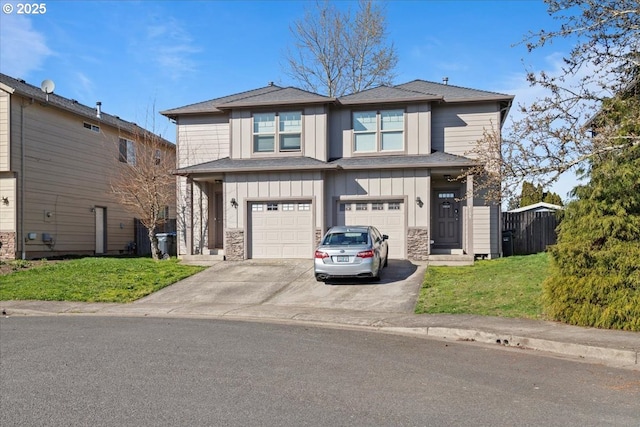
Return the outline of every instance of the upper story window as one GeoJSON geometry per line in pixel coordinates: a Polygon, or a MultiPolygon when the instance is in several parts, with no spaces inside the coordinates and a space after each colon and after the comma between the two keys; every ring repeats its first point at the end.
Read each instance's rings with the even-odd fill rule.
{"type": "Polygon", "coordinates": [[[123,138],[119,138],[119,158],[120,162],[127,163],[132,165],[136,165],[136,155],[135,144],[133,141],[123,138]]]}
{"type": "Polygon", "coordinates": [[[295,152],[301,150],[302,112],[282,112],[280,113],[255,113],[253,116],[253,149],[254,153],[264,153],[295,152]]]}
{"type": "Polygon", "coordinates": [[[402,151],[404,148],[404,110],[383,110],[381,111],[365,111],[353,113],[354,152],[402,151]]]}
{"type": "Polygon", "coordinates": [[[83,122],[83,128],[91,130],[95,132],[100,132],[100,130],[99,126],[91,124],[92,123],[83,122]]]}

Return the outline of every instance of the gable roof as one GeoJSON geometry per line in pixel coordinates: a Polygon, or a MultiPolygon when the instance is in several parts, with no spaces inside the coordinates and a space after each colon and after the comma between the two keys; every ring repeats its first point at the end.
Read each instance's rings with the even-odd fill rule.
{"type": "MultiPolygon", "coordinates": [[[[75,100],[64,97],[53,93],[47,95],[40,88],[4,74],[0,73],[0,83],[12,89],[14,93],[48,104],[78,115],[85,118],[92,123],[106,124],[133,134],[144,134],[149,135],[152,133],[134,123],[123,120],[117,116],[111,115],[101,111],[99,119],[97,116],[96,108],[84,105],[75,100]]],[[[174,147],[175,145],[161,137],[162,142],[174,147]]]]}

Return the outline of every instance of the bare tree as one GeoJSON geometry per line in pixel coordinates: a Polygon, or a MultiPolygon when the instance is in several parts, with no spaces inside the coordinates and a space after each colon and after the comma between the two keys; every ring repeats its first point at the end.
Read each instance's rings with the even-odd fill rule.
{"type": "Polygon", "coordinates": [[[118,203],[122,205],[146,227],[151,245],[151,251],[153,259],[158,259],[158,244],[156,236],[156,228],[168,220],[168,208],[175,203],[175,177],[172,173],[175,168],[175,147],[171,144],[157,135],[137,127],[131,139],[120,138],[118,142],[118,160],[111,179],[111,191],[118,203]]]}
{"type": "MultiPolygon", "coordinates": [[[[596,136],[593,135],[593,119],[600,114],[604,102],[630,87],[640,68],[640,6],[636,0],[545,0],[550,14],[562,24],[556,29],[529,33],[524,41],[529,51],[541,48],[560,38],[575,40],[574,47],[564,59],[561,72],[556,75],[546,72],[528,72],[527,77],[531,86],[543,88],[546,94],[529,105],[518,105],[523,117],[505,129],[502,145],[502,172],[505,183],[519,187],[523,180],[547,186],[569,170],[586,171],[593,156],[639,143],[638,134],[631,134],[621,137],[616,130],[617,126],[600,126],[596,136]]],[[[505,188],[507,192],[515,188],[505,188]]]]}
{"type": "Polygon", "coordinates": [[[387,38],[384,10],[379,4],[371,0],[360,0],[355,15],[349,10],[345,12],[339,10],[335,3],[318,0],[306,10],[303,18],[295,22],[290,28],[291,32],[295,39],[295,46],[286,53],[286,73],[305,89],[332,97],[341,96],[348,92],[358,92],[381,84],[391,84],[394,77],[394,69],[398,60],[394,45],[385,43],[387,38]]]}

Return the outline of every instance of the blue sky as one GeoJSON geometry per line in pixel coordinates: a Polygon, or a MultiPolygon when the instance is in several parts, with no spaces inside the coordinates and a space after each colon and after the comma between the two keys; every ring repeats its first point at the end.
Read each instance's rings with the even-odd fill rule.
{"type": "MultiPolygon", "coordinates": [[[[156,131],[175,142],[175,127],[156,112],[264,86],[271,81],[283,86],[295,84],[283,72],[283,52],[294,43],[288,26],[303,16],[307,1],[84,1],[40,0],[47,12],[37,15],[17,14],[20,2],[0,0],[0,72],[37,85],[47,78],[55,81],[57,94],[90,106],[101,100],[104,111],[156,131]],[[7,13],[7,3],[13,6],[11,13],[7,13]]],[[[557,28],[559,23],[550,17],[542,0],[514,1],[391,1],[385,3],[389,38],[396,46],[399,57],[396,84],[418,79],[440,82],[446,75],[450,84],[516,95],[516,103],[527,103],[538,94],[525,81],[526,70],[557,71],[562,56],[568,53],[570,46],[557,42],[542,50],[529,54],[520,42],[530,30],[557,28]]],[[[552,188],[563,197],[575,184],[574,177],[568,177],[552,188]]],[[[346,0],[337,2],[340,8],[356,7],[355,3],[346,0]]]]}

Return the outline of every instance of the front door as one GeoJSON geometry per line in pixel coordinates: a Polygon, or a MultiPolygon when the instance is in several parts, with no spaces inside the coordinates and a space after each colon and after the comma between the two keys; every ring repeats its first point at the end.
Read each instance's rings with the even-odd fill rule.
{"type": "Polygon", "coordinates": [[[444,190],[435,190],[433,204],[434,210],[433,237],[432,237],[434,249],[452,249],[461,248],[460,235],[460,202],[457,201],[458,195],[458,191],[444,190]]]}

